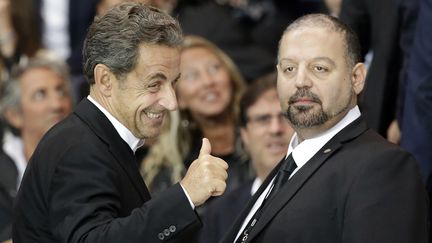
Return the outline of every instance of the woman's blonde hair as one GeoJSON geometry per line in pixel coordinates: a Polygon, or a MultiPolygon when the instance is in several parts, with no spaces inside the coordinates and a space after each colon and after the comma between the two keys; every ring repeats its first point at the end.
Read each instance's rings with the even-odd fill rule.
{"type": "MultiPolygon", "coordinates": [[[[183,110],[170,112],[167,120],[157,141],[150,149],[149,153],[145,158],[141,167],[141,171],[147,184],[151,187],[152,181],[162,167],[166,166],[172,170],[171,178],[173,182],[179,181],[183,175],[185,170],[184,165],[184,161],[190,152],[193,140],[193,136],[200,135],[201,131],[188,110],[183,110]]],[[[237,127],[238,122],[239,106],[239,102],[246,86],[245,82],[240,72],[230,57],[215,45],[207,40],[197,36],[185,36],[181,48],[180,52],[195,48],[203,48],[209,51],[216,56],[227,71],[232,82],[233,95],[227,111],[230,118],[234,119],[234,123],[237,127]]]]}

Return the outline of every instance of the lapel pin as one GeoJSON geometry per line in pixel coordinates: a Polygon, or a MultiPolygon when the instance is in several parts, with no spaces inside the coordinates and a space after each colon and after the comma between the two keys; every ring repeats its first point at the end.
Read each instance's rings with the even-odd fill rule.
{"type": "Polygon", "coordinates": [[[326,149],[322,152],[327,153],[331,152],[331,149],[326,149]]]}

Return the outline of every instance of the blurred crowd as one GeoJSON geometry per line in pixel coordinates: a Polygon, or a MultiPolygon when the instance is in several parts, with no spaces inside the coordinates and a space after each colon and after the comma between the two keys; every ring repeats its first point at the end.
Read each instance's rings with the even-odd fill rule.
{"type": "MultiPolygon", "coordinates": [[[[419,164],[427,190],[432,193],[432,92],[432,35],[426,26],[432,24],[432,4],[430,0],[289,0],[140,0],[166,11],[179,20],[185,36],[180,52],[181,64],[181,76],[176,86],[179,109],[170,113],[165,121],[161,135],[155,140],[146,140],[145,144],[136,154],[143,177],[153,196],[180,180],[190,164],[199,154],[202,137],[208,138],[212,146],[212,154],[229,163],[227,189],[224,195],[214,199],[197,209],[204,222],[203,234],[205,238],[196,240],[202,242],[218,242],[235,215],[245,204],[271,170],[285,155],[293,131],[282,114],[277,95],[275,70],[279,41],[285,28],[296,18],[305,14],[319,12],[333,15],[349,25],[359,35],[364,61],[368,67],[366,86],[360,97],[360,108],[370,127],[394,143],[399,144],[414,155],[419,164]]],[[[87,96],[89,86],[83,75],[81,52],[87,29],[95,17],[102,14],[114,5],[127,0],[0,0],[0,177],[0,243],[11,238],[12,205],[27,163],[43,134],[72,111],[74,104],[87,96]]]]}

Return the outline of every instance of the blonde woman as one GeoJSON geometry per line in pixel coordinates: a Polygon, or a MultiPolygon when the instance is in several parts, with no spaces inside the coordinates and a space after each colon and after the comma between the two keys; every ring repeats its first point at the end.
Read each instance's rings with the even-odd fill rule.
{"type": "Polygon", "coordinates": [[[171,113],[165,124],[164,130],[157,141],[152,147],[142,163],[142,172],[146,182],[152,192],[156,193],[179,180],[183,172],[198,154],[201,144],[201,138],[205,137],[209,139],[212,147],[212,154],[225,160],[229,165],[227,187],[227,191],[231,190],[239,184],[251,177],[250,169],[238,135],[238,123],[239,101],[245,87],[245,83],[239,71],[231,59],[215,45],[202,38],[194,36],[186,36],[181,49],[181,63],[180,67],[181,77],[176,86],[176,92],[179,106],[179,110],[171,113]]]}

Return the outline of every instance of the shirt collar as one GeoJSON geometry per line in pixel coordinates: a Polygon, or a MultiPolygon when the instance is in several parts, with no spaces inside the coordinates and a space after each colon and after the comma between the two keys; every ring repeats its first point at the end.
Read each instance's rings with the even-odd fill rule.
{"type": "Polygon", "coordinates": [[[297,133],[294,134],[289,145],[288,152],[288,156],[291,152],[297,166],[297,170],[301,168],[308,161],[332,138],[340,131],[359,117],[361,114],[358,106],[353,107],[337,124],[328,130],[314,138],[304,140],[304,141],[298,144],[298,138],[297,133]]]}
{"type": "Polygon", "coordinates": [[[24,154],[24,147],[22,139],[20,137],[13,135],[10,131],[6,130],[4,134],[3,141],[4,139],[3,145],[3,149],[4,153],[8,155],[12,160],[14,162],[18,172],[17,183],[18,188],[23,176],[25,169],[27,165],[27,161],[24,154]]]}
{"type": "Polygon", "coordinates": [[[122,139],[127,143],[135,154],[136,150],[144,144],[144,139],[140,139],[134,136],[130,130],[126,127],[112,115],[108,111],[89,95],[87,99],[95,105],[108,119],[112,124],[122,139]]]}

